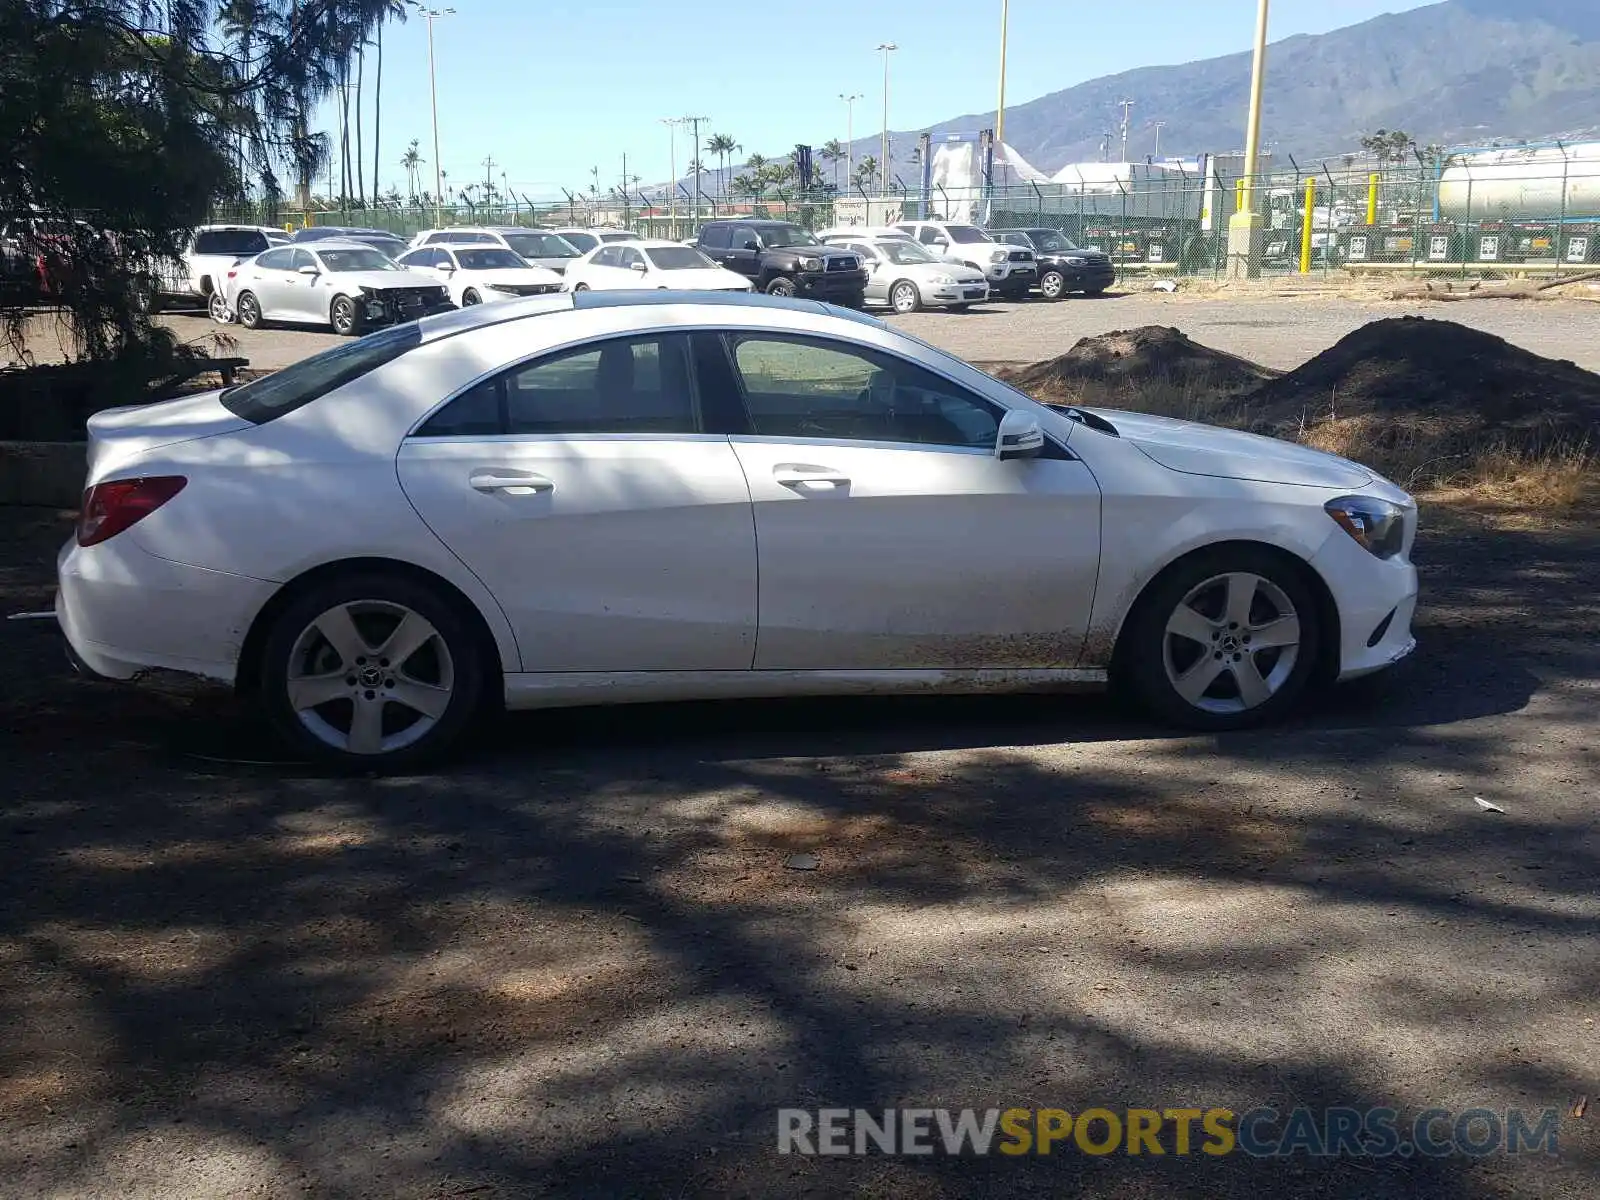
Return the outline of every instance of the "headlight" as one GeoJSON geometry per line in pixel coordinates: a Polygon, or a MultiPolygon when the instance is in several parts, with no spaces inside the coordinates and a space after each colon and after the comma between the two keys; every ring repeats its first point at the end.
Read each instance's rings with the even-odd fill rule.
{"type": "Polygon", "coordinates": [[[1403,548],[1406,530],[1406,509],[1382,499],[1364,496],[1344,496],[1328,501],[1324,507],[1330,517],[1365,549],[1380,559],[1389,559],[1400,553],[1403,548]]]}
{"type": "Polygon", "coordinates": [[[815,258],[806,258],[801,260],[800,265],[801,269],[807,271],[820,271],[823,265],[822,260],[815,258]]]}
{"type": "Polygon", "coordinates": [[[954,276],[947,274],[938,274],[931,277],[931,282],[936,285],[954,285],[957,281],[954,276]]]}
{"type": "Polygon", "coordinates": [[[1080,257],[1069,257],[1064,260],[1067,265],[1078,267],[1082,267],[1087,265],[1087,260],[1080,257]]]}
{"type": "Polygon", "coordinates": [[[1007,261],[1008,256],[1008,252],[1004,250],[996,250],[990,254],[990,262],[998,264],[1007,261]]]}
{"type": "Polygon", "coordinates": [[[360,286],[358,290],[361,296],[365,298],[371,298],[377,290],[369,286],[360,286]]]}

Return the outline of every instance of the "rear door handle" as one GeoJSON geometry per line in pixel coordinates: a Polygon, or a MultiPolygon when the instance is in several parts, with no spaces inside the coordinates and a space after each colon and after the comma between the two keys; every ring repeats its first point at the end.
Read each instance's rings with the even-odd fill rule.
{"type": "Polygon", "coordinates": [[[803,464],[780,463],[773,467],[772,474],[778,484],[805,494],[841,493],[847,490],[851,482],[849,477],[833,468],[803,464]]]}
{"type": "Polygon", "coordinates": [[[472,473],[468,481],[471,487],[482,492],[500,491],[513,495],[521,495],[548,492],[554,489],[554,482],[546,477],[530,472],[502,472],[490,470],[472,473]]]}

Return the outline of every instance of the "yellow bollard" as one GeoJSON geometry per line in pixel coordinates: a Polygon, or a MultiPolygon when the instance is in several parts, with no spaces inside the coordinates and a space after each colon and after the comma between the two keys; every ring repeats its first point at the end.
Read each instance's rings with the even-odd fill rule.
{"type": "Polygon", "coordinates": [[[1372,226],[1377,224],[1379,189],[1381,181],[1381,174],[1374,173],[1369,176],[1369,186],[1366,225],[1372,226]]]}
{"type": "Polygon", "coordinates": [[[1307,274],[1311,273],[1313,244],[1314,211],[1316,195],[1316,177],[1308,177],[1306,181],[1305,202],[1301,242],[1300,273],[1307,274]]]}

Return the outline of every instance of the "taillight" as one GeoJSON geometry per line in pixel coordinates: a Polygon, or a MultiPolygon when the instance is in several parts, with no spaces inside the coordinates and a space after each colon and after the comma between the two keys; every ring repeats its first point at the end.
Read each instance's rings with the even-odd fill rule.
{"type": "Polygon", "coordinates": [[[76,539],[79,546],[88,547],[105,541],[130,527],[177,495],[186,486],[187,478],[182,476],[158,476],[108,481],[88,488],[84,495],[77,527],[76,539]]]}

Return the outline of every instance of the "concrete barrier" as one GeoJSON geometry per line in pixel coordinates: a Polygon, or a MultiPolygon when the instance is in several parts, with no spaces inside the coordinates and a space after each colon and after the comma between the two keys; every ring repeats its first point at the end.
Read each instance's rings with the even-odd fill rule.
{"type": "Polygon", "coordinates": [[[80,503],[86,474],[86,442],[0,441],[0,505],[21,505],[76,509],[80,503]]]}

